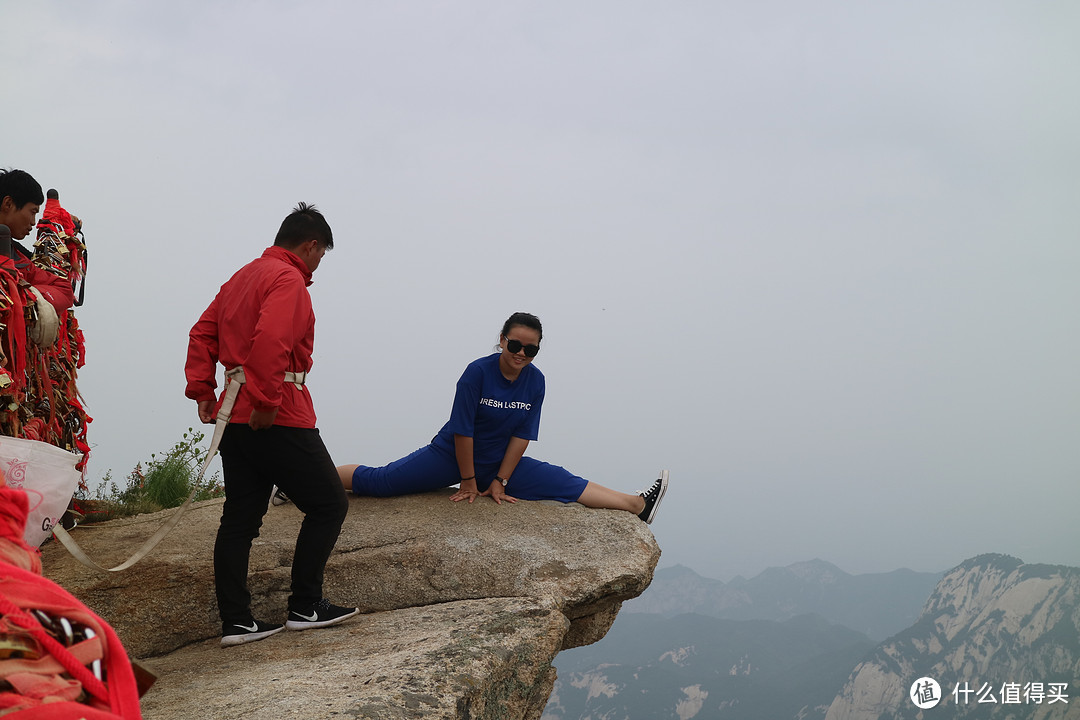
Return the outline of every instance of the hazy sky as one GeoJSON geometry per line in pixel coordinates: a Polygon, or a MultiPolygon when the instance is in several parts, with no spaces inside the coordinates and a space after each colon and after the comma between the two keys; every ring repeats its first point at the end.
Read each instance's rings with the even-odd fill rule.
{"type": "Polygon", "coordinates": [[[169,448],[196,419],[195,404],[183,396],[187,331],[224,280],[265,248],[296,201],[315,202],[334,227],[336,246],[315,275],[316,355],[310,385],[324,438],[336,462],[386,463],[426,443],[448,417],[456,379],[469,361],[493,349],[503,319],[518,309],[539,314],[546,331],[538,364],[549,381],[541,434],[529,453],[611,487],[635,492],[670,467],[673,485],[653,527],[664,553],[661,566],[682,563],[721,579],[820,556],[851,572],[946,569],[977,553],[1002,551],[1030,562],[1080,564],[1080,132],[1080,5],[1070,2],[344,2],[64,2],[5,3],[0,63],[6,94],[0,137],[0,166],[26,169],[84,220],[90,255],[86,305],[78,312],[89,346],[80,385],[91,415],[91,481],[169,448]]]}

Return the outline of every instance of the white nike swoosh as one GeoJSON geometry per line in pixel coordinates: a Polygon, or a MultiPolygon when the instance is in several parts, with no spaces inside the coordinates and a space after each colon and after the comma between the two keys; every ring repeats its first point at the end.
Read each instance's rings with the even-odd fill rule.
{"type": "Polygon", "coordinates": [[[318,616],[317,611],[310,616],[306,616],[301,613],[294,611],[296,615],[306,620],[311,622],[318,621],[318,616]]]}
{"type": "Polygon", "coordinates": [[[258,625],[254,622],[250,627],[240,624],[236,624],[236,626],[244,630],[251,632],[258,632],[258,625]]]}

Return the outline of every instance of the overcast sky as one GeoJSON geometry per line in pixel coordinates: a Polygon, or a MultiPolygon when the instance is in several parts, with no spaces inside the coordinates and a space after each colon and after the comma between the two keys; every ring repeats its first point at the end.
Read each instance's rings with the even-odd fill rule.
{"type": "Polygon", "coordinates": [[[196,419],[195,404],[183,396],[187,332],[224,280],[269,245],[283,217],[301,200],[317,204],[334,228],[336,245],[315,275],[316,353],[310,385],[324,438],[337,463],[384,464],[425,444],[449,416],[455,381],[467,363],[493,349],[502,321],[515,310],[534,312],[544,321],[544,347],[536,361],[549,383],[540,438],[528,452],[607,486],[636,492],[669,467],[672,487],[653,527],[667,567],[678,562],[721,580],[817,557],[855,573],[947,569],[978,553],[1002,551],[1030,562],[1080,564],[1080,132],[1080,5],[1070,2],[332,2],[37,2],[5,5],[0,63],[6,91],[0,166],[27,169],[84,221],[90,256],[85,305],[78,313],[89,347],[79,384],[92,417],[90,482],[168,449],[196,419]]]}

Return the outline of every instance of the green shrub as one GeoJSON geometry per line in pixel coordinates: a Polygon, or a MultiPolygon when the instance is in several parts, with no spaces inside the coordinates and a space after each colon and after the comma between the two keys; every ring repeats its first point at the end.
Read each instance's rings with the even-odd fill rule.
{"type": "Polygon", "coordinates": [[[159,459],[156,453],[152,454],[144,470],[141,462],[128,475],[126,486],[122,490],[112,478],[112,470],[106,473],[93,498],[81,498],[90,511],[84,513],[86,521],[102,520],[151,512],[178,506],[196,489],[194,500],[203,500],[224,496],[224,489],[220,482],[218,473],[200,480],[199,471],[209,449],[202,446],[206,434],[189,428],[177,443],[159,459]]]}

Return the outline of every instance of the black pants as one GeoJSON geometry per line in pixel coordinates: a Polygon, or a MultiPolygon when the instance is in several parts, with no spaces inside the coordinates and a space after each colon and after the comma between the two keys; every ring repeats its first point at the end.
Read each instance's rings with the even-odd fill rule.
{"type": "Polygon", "coordinates": [[[272,486],[278,485],[305,516],[296,543],[293,561],[289,608],[302,610],[321,599],[325,565],[335,545],[348,509],[348,501],[332,460],[317,430],[276,426],[256,431],[241,422],[227,425],[220,445],[226,496],[214,550],[215,583],[219,611],[223,624],[246,623],[251,620],[251,596],[246,582],[252,541],[257,537],[269,502],[272,486]]]}

